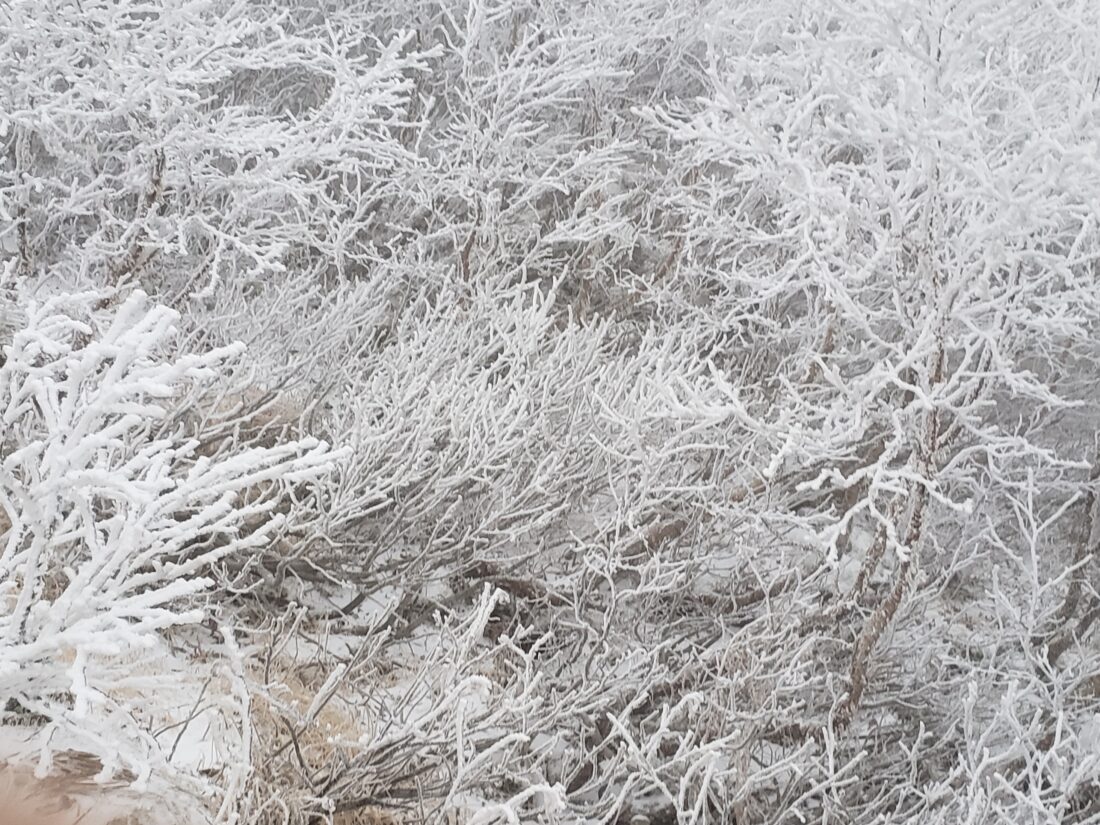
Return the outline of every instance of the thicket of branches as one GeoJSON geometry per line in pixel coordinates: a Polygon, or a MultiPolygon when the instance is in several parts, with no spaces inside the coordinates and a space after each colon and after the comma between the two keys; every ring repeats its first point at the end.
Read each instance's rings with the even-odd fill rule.
{"type": "Polygon", "coordinates": [[[1100,377],[1100,6],[1090,0],[462,0],[9,0],[0,7],[0,415],[0,755],[54,776],[81,754],[88,785],[118,788],[116,804],[180,822],[994,823],[1100,823],[1100,669],[1097,502],[1100,377]]]}

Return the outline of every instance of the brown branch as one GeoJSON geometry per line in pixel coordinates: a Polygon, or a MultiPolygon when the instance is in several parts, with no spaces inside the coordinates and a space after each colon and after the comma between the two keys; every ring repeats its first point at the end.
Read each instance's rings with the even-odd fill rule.
{"type": "Polygon", "coordinates": [[[468,237],[460,251],[459,262],[460,272],[464,281],[469,281],[471,274],[471,266],[470,261],[471,253],[477,237],[477,232],[481,222],[481,207],[479,201],[475,201],[475,214],[474,221],[470,229],[468,237]]]}
{"type": "MultiPolygon", "coordinates": [[[[136,219],[144,219],[159,203],[163,195],[166,158],[164,150],[159,148],[154,151],[153,165],[150,174],[150,182],[140,203],[136,219]]],[[[148,261],[142,261],[142,243],[146,236],[145,228],[141,227],[124,256],[109,268],[113,287],[119,287],[125,284],[137,269],[148,261]]],[[[104,308],[108,302],[104,300],[98,308],[104,308]]]]}
{"type": "Polygon", "coordinates": [[[1054,616],[1055,624],[1052,630],[1044,635],[1038,635],[1032,639],[1032,644],[1037,647],[1047,646],[1047,663],[1054,666],[1071,645],[1084,634],[1095,620],[1098,609],[1095,597],[1089,597],[1085,614],[1074,629],[1066,627],[1070,619],[1077,613],[1082,599],[1088,558],[1095,553],[1098,539],[1095,520],[1096,499],[1095,486],[1100,477],[1100,459],[1095,459],[1086,484],[1087,490],[1084,502],[1084,517],[1080,537],[1074,549],[1071,565],[1074,569],[1065,595],[1054,616]]]}
{"type": "Polygon", "coordinates": [[[1084,503],[1084,518],[1082,534],[1074,552],[1072,564],[1076,569],[1072,578],[1064,600],[1055,617],[1060,621],[1064,621],[1076,613],[1083,587],[1085,561],[1094,550],[1096,541],[1095,530],[1096,481],[1100,480],[1100,460],[1094,460],[1087,484],[1087,490],[1084,503]]]}
{"type": "MultiPolygon", "coordinates": [[[[838,731],[847,728],[858,709],[868,681],[867,673],[870,656],[885,630],[893,620],[907,589],[913,564],[913,556],[923,532],[924,512],[928,498],[927,481],[911,483],[910,492],[913,504],[904,538],[904,546],[908,548],[908,553],[899,566],[890,592],[874,611],[861,630],[854,649],[849,670],[849,690],[835,717],[838,731]]],[[[933,408],[926,414],[923,437],[916,446],[918,454],[917,467],[923,479],[929,479],[935,466],[941,431],[938,409],[933,408]]],[[[943,382],[946,362],[943,335],[938,333],[929,382],[934,388],[943,382]]],[[[938,282],[933,274],[933,284],[938,282]]]]}

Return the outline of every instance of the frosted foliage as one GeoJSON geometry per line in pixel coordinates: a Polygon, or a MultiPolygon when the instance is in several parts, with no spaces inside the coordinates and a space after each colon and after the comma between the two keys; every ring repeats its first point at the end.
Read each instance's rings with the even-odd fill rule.
{"type": "MultiPolygon", "coordinates": [[[[149,728],[169,707],[140,707],[142,678],[134,673],[137,662],[167,657],[162,632],[199,622],[205,615],[199,596],[214,584],[208,572],[221,558],[269,543],[287,517],[274,511],[289,484],[319,476],[331,459],[325,444],[309,439],[269,448],[242,449],[211,456],[198,454],[196,440],[156,432],[167,408],[186,386],[215,380],[221,368],[241,354],[238,346],[196,355],[172,352],[176,314],[136,293],[108,311],[97,293],[75,293],[26,306],[26,325],[15,332],[0,371],[0,403],[4,425],[0,488],[0,513],[5,529],[0,565],[4,611],[0,626],[0,688],[12,707],[41,718],[43,748],[54,742],[90,752],[101,759],[103,779],[122,769],[143,783],[163,757],[149,728]]],[[[143,675],[148,690],[159,680],[155,671],[143,675]]]]}
{"type": "Polygon", "coordinates": [[[1100,398],[1100,5],[1090,0],[262,0],[8,0],[0,12],[0,386],[0,776],[67,785],[73,815],[265,825],[850,823],[871,824],[1100,823],[1100,642],[1096,639],[1100,398]]]}

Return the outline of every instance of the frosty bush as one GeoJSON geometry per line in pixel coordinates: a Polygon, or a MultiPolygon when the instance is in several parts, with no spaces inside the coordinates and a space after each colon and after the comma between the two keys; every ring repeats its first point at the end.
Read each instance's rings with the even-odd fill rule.
{"type": "Polygon", "coordinates": [[[106,780],[121,771],[142,784],[166,764],[168,752],[152,731],[170,721],[180,692],[178,667],[162,633],[211,616],[199,596],[212,586],[211,569],[219,560],[266,545],[287,520],[274,509],[293,484],[319,477],[330,467],[331,455],[323,443],[306,439],[269,449],[224,450],[213,456],[199,456],[195,440],[157,430],[183,388],[213,380],[226,363],[240,357],[239,346],[192,355],[173,351],[175,314],[136,292],[116,307],[103,309],[103,294],[75,293],[28,304],[26,325],[14,333],[0,372],[0,403],[5,428],[0,463],[0,501],[4,528],[0,570],[5,608],[0,623],[0,688],[8,721],[33,720],[41,750],[39,770],[48,774],[54,749],[76,749],[97,756],[106,780]]]}
{"type": "Polygon", "coordinates": [[[98,754],[107,775],[215,794],[180,805],[191,815],[289,825],[388,820],[418,822],[1098,822],[1100,674],[1096,629],[1098,319],[1098,5],[1087,0],[715,0],[708,2],[521,0],[177,0],[149,5],[10,2],[1,9],[0,67],[10,82],[0,121],[0,339],[6,343],[2,588],[7,719],[37,738],[45,766],[64,746],[98,754]],[[158,702],[135,698],[156,681],[158,702]],[[145,643],[140,675],[128,659],[145,643]]]}

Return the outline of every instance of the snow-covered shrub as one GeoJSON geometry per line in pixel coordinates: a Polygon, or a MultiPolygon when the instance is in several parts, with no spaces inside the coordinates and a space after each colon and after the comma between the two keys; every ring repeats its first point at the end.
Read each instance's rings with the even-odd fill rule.
{"type": "Polygon", "coordinates": [[[368,17],[274,4],[175,0],[148,7],[105,1],[45,4],[19,1],[5,7],[0,67],[11,79],[0,131],[5,147],[0,173],[0,237],[21,275],[49,272],[51,278],[113,285],[138,280],[171,295],[209,293],[224,279],[258,281],[282,270],[292,258],[298,274],[354,271],[362,260],[376,260],[392,231],[375,215],[383,203],[408,200],[401,187],[418,162],[400,138],[415,74],[424,68],[424,56],[408,48],[408,36],[396,31],[380,42],[371,35],[368,17]]]}
{"type": "MultiPolygon", "coordinates": [[[[169,764],[225,762],[206,752],[214,738],[237,743],[220,815],[295,825],[373,817],[484,822],[1088,822],[1096,820],[1099,651],[1096,642],[1098,316],[1097,5],[1089,0],[990,3],[985,0],[606,0],[281,0],[130,3],[94,1],[0,7],[0,68],[12,82],[0,119],[0,339],[26,372],[27,331],[56,316],[73,325],[64,364],[106,336],[117,311],[85,290],[135,285],[178,312],[176,346],[210,375],[180,376],[167,397],[132,401],[102,449],[135,474],[163,443],[169,476],[291,458],[310,433],[347,449],[346,459],[307,485],[249,469],[225,518],[150,562],[156,613],[120,620],[127,632],[167,641],[141,661],[174,704],[169,764]],[[209,578],[230,636],[168,623],[202,603],[192,577],[209,578]],[[199,699],[169,689],[190,667],[214,676],[199,699]]],[[[21,578],[8,587],[14,628],[56,608],[99,534],[144,509],[80,491],[94,503],[60,512],[55,564],[20,604],[21,578]]],[[[88,655],[83,672],[37,663],[20,674],[22,719],[55,712],[70,696],[107,721],[97,690],[122,703],[116,659],[88,655]]],[[[24,447],[67,410],[68,389],[55,407],[26,406],[10,435],[22,478],[69,478],[24,447]]],[[[131,735],[106,727],[101,740],[150,759],[131,735]]],[[[182,524],[212,506],[164,498],[182,524]]],[[[33,547],[29,517],[20,514],[18,547],[33,547]]]]}
{"type": "MultiPolygon", "coordinates": [[[[159,428],[184,388],[216,379],[219,370],[240,355],[240,347],[184,354],[174,348],[176,314],[136,292],[112,308],[101,293],[86,291],[28,303],[25,326],[15,331],[0,372],[0,409],[4,426],[0,457],[0,509],[4,520],[0,543],[0,688],[6,725],[21,724],[32,738],[20,746],[38,751],[38,771],[49,774],[54,751],[79,750],[100,759],[104,781],[122,775],[155,789],[179,774],[195,791],[197,775],[169,764],[174,747],[163,735],[202,684],[202,667],[190,673],[164,638],[168,629],[196,625],[212,614],[202,595],[213,586],[212,569],[222,560],[264,547],[288,519],[275,508],[294,485],[319,477],[331,468],[333,454],[323,442],[306,439],[269,448],[223,449],[212,455],[200,455],[197,441],[159,428]]],[[[215,645],[230,651],[236,646],[230,630],[215,645]]],[[[229,655],[223,663],[222,683],[236,666],[229,655]]]]}
{"type": "MultiPolygon", "coordinates": [[[[1088,529],[1071,530],[1073,519],[1092,520],[1095,478],[1088,475],[1098,410],[1081,388],[1095,385],[1097,371],[1077,354],[1090,348],[1100,313],[1096,283],[1096,199],[1100,183],[1093,131],[1100,111],[1095,93],[1096,8],[1088,4],[994,8],[980,3],[750,3],[711,33],[712,93],[697,106],[659,107],[645,113],[680,146],[680,163],[701,171],[676,205],[694,262],[684,265],[684,278],[697,273],[709,300],[701,312],[686,304],[682,292],[657,285],[655,300],[706,325],[733,327],[725,358],[762,360],[756,430],[768,434],[775,456],[764,473],[818,537],[839,576],[828,597],[836,603],[809,626],[839,633],[816,651],[826,662],[807,683],[821,704],[799,720],[805,737],[838,736],[837,753],[860,754],[872,728],[915,755],[927,735],[938,743],[922,758],[950,760],[963,711],[989,719],[988,745],[1002,748],[995,764],[1036,784],[1025,801],[997,789],[991,762],[951,769],[971,783],[962,807],[989,804],[1004,816],[1080,813],[1080,799],[1097,777],[1092,756],[1051,738],[1054,718],[1079,731],[1096,710],[1087,682],[1096,660],[1084,651],[1072,677],[1057,668],[1058,647],[1076,646],[1092,621],[1079,602],[1079,572],[1096,550],[1088,529]],[[1087,433],[1085,440],[1056,435],[1067,416],[1087,433]],[[1007,625],[1016,642],[975,659],[974,645],[1004,644],[1007,625]],[[1052,759],[1063,760],[1064,778],[1041,779],[1052,759]],[[1036,721],[1027,731],[1014,715],[1026,707],[1036,721]],[[986,604],[986,620],[975,622],[971,600],[986,604]],[[970,624],[965,652],[955,630],[970,624]],[[870,719],[856,720],[865,701],[870,719]],[[1077,631],[1063,624],[1076,614],[1077,631]]],[[[959,810],[898,779],[897,752],[875,746],[861,758],[873,776],[835,793],[835,804],[869,815],[883,803],[951,820],[959,810]]]]}

